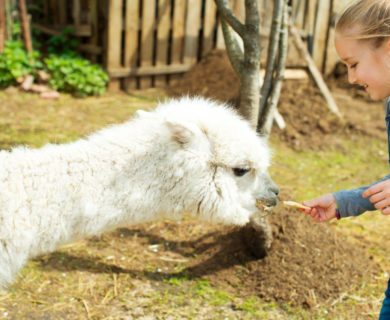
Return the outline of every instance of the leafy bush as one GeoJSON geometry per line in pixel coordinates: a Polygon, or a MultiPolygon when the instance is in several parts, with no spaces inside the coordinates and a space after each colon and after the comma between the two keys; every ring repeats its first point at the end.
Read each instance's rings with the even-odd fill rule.
{"type": "Polygon", "coordinates": [[[79,42],[73,35],[74,35],[74,29],[71,27],[65,27],[61,32],[59,35],[55,35],[51,36],[47,42],[47,51],[51,54],[65,54],[65,55],[74,53],[77,49],[79,42]]]}
{"type": "Polygon", "coordinates": [[[80,96],[95,95],[100,95],[104,93],[107,83],[109,79],[107,74],[102,69],[100,66],[90,63],[88,60],[84,59],[73,53],[69,53],[62,55],[51,55],[46,59],[44,61],[51,76],[51,78],[49,82],[52,87],[57,90],[72,93],[80,96]]]}
{"type": "Polygon", "coordinates": [[[5,87],[16,83],[16,80],[20,77],[30,74],[34,75],[36,71],[43,68],[43,64],[39,60],[40,55],[38,51],[33,51],[32,54],[28,54],[25,50],[22,42],[18,40],[12,40],[6,42],[4,50],[2,54],[0,54],[0,86],[5,87]]]}

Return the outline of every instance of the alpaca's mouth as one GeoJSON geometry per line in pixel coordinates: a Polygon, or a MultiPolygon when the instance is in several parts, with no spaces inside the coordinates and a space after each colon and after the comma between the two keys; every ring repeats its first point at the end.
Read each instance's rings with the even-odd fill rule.
{"type": "Polygon", "coordinates": [[[275,206],[276,205],[270,205],[261,200],[256,200],[256,207],[261,210],[267,212],[268,212],[272,211],[275,206]]]}

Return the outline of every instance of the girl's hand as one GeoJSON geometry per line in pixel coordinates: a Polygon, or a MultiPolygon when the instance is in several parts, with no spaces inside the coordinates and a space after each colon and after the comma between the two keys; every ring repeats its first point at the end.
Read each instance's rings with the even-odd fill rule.
{"type": "Polygon", "coordinates": [[[319,222],[323,222],[328,221],[336,217],[336,212],[337,204],[333,194],[327,194],[320,197],[307,201],[303,202],[303,204],[312,208],[309,210],[301,210],[306,214],[312,217],[315,221],[319,222]]]}
{"type": "Polygon", "coordinates": [[[369,201],[374,204],[374,207],[382,212],[382,214],[389,215],[390,215],[390,180],[385,180],[368,188],[363,194],[364,199],[365,198],[369,198],[369,201]]]}

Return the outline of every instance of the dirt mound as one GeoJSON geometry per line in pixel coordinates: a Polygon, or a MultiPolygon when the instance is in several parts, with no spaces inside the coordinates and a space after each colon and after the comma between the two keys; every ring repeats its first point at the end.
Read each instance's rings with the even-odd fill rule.
{"type": "Polygon", "coordinates": [[[340,236],[327,225],[314,223],[299,213],[290,211],[284,211],[276,214],[272,219],[274,239],[272,249],[267,257],[261,260],[253,260],[245,242],[236,238],[240,238],[247,229],[230,233],[224,242],[220,242],[218,246],[205,250],[202,255],[213,257],[199,266],[192,267],[194,273],[215,269],[222,266],[238,264],[232,268],[222,268],[219,272],[207,275],[211,280],[221,286],[239,289],[241,294],[249,296],[256,295],[268,301],[275,300],[308,307],[312,307],[319,303],[335,301],[344,291],[352,289],[350,285],[362,283],[362,277],[369,276],[366,271],[370,269],[371,275],[378,270],[363,248],[358,248],[345,241],[345,237],[340,236]]]}
{"type": "Polygon", "coordinates": [[[180,81],[169,88],[169,93],[174,96],[179,96],[184,94],[195,95],[199,95],[210,98],[216,99],[220,101],[234,103],[238,96],[239,92],[239,80],[231,66],[226,52],[222,50],[214,50],[209,54],[200,62],[189,70],[180,81]]]}
{"type": "MultiPolygon", "coordinates": [[[[345,116],[342,121],[330,112],[322,95],[311,80],[284,80],[278,109],[284,118],[287,125],[286,130],[281,130],[274,126],[274,134],[278,136],[290,146],[296,149],[323,149],[338,143],[334,138],[335,134],[342,134],[361,133],[385,138],[383,116],[379,109],[367,107],[368,98],[361,90],[354,88],[351,92],[351,88],[346,82],[346,76],[340,71],[338,75],[330,80],[331,87],[337,91],[336,101],[345,116]],[[323,144],[326,139],[327,145],[323,144]],[[354,110],[350,109],[352,105],[354,110]]],[[[239,81],[230,63],[225,51],[215,50],[187,73],[182,80],[171,87],[169,93],[174,96],[186,94],[205,96],[235,105],[239,92],[239,81]]]]}
{"type": "MultiPolygon", "coordinates": [[[[131,238],[131,247],[137,244],[141,250],[147,246],[160,249],[142,255],[144,259],[132,268],[142,270],[145,259],[153,266],[154,261],[164,273],[159,275],[150,274],[150,280],[159,281],[172,277],[185,276],[191,279],[205,278],[217,287],[244,297],[257,296],[269,301],[287,302],[293,305],[301,305],[309,308],[321,303],[330,303],[339,298],[342,293],[347,292],[362,283],[364,277],[369,277],[379,271],[364,247],[354,246],[336,233],[327,224],[315,224],[308,218],[297,212],[281,210],[271,217],[274,237],[274,241],[269,255],[262,259],[255,258],[246,240],[248,230],[244,228],[231,228],[201,224],[189,221],[179,223],[171,222],[160,223],[135,229],[122,229],[117,231],[121,239],[131,238]]],[[[101,246],[100,251],[103,256],[107,254],[101,246]]],[[[133,254],[138,250],[130,247],[129,249],[133,254]]],[[[107,245],[107,250],[113,249],[107,245]]]]}

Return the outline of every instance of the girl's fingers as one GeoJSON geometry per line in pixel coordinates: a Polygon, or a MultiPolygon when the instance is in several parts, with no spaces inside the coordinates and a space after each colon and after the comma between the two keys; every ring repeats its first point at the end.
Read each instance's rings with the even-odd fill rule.
{"type": "Polygon", "coordinates": [[[380,201],[376,203],[375,203],[374,207],[379,210],[383,210],[384,209],[390,205],[390,199],[384,199],[380,201]]]}
{"type": "Polygon", "coordinates": [[[382,214],[386,215],[390,215],[390,207],[389,206],[385,208],[381,211],[382,213],[382,214]]]}
{"type": "Polygon", "coordinates": [[[378,192],[380,193],[377,193],[373,195],[369,198],[369,201],[374,204],[378,203],[380,201],[384,200],[386,198],[383,192],[378,192]]]}
{"type": "Polygon", "coordinates": [[[363,193],[363,197],[367,198],[377,193],[382,191],[386,181],[383,181],[369,188],[363,193]]]}
{"type": "Polygon", "coordinates": [[[319,216],[319,214],[317,210],[315,209],[317,208],[312,208],[312,210],[310,212],[311,217],[315,219],[315,218],[319,216]]]}

